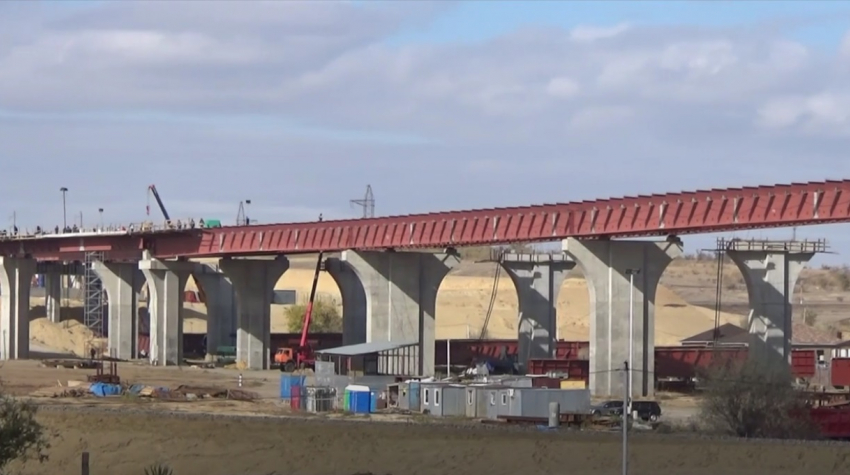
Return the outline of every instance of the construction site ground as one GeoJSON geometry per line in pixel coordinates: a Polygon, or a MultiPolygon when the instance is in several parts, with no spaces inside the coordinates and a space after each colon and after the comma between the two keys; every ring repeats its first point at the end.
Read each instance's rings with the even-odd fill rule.
{"type": "MultiPolygon", "coordinates": [[[[500,427],[456,419],[440,420],[424,416],[395,415],[359,416],[336,414],[320,416],[295,416],[279,399],[279,371],[243,372],[243,389],[258,393],[258,401],[200,400],[189,402],[158,401],[135,397],[55,397],[72,381],[84,380],[93,370],[42,367],[37,361],[7,361],[0,369],[5,392],[32,398],[41,405],[39,417],[51,432],[50,460],[14,468],[14,473],[30,474],[77,473],[67,468],[79,466],[82,451],[91,452],[91,474],[142,473],[145,466],[158,462],[168,463],[178,475],[288,474],[321,475],[346,475],[365,472],[380,474],[442,474],[451,472],[500,474],[565,472],[576,474],[616,473],[620,462],[620,440],[616,433],[551,431],[530,427],[500,427]]],[[[712,473],[746,474],[849,473],[850,465],[844,445],[726,441],[699,438],[693,434],[635,434],[633,441],[633,473],[697,475],[712,473]]],[[[154,368],[141,364],[121,363],[118,371],[124,382],[169,387],[184,385],[236,389],[239,371],[226,369],[176,368],[154,368]]],[[[681,420],[695,413],[696,402],[693,398],[659,395],[666,417],[681,420]]]]}

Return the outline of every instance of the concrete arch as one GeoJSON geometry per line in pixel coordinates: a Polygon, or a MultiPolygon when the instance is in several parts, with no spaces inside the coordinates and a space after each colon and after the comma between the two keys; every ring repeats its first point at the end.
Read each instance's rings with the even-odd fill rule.
{"type": "Polygon", "coordinates": [[[661,275],[673,258],[682,256],[682,243],[676,238],[665,241],[616,241],[606,240],[584,241],[571,238],[564,241],[563,249],[577,264],[587,282],[590,301],[590,387],[593,394],[610,396],[622,394],[623,388],[622,373],[616,373],[629,358],[629,324],[631,280],[634,284],[634,359],[632,363],[632,380],[633,394],[647,396],[654,392],[654,359],[655,315],[654,300],[661,275]]]}
{"type": "Polygon", "coordinates": [[[442,253],[380,251],[344,251],[338,258],[329,258],[326,267],[338,285],[343,301],[343,324],[349,335],[345,337],[348,343],[357,343],[365,337],[365,342],[391,341],[401,343],[417,343],[418,350],[404,360],[386,362],[397,366],[380,369],[388,373],[434,375],[435,320],[437,294],[444,277],[461,261],[454,252],[442,253]]]}

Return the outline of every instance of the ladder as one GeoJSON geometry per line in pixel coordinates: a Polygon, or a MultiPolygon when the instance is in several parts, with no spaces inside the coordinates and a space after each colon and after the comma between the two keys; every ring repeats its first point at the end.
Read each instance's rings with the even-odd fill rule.
{"type": "Polygon", "coordinates": [[[101,279],[95,271],[94,266],[95,262],[102,261],[104,256],[102,252],[85,252],[84,269],[84,325],[91,330],[95,338],[103,337],[105,333],[105,312],[106,298],[101,279]]]}

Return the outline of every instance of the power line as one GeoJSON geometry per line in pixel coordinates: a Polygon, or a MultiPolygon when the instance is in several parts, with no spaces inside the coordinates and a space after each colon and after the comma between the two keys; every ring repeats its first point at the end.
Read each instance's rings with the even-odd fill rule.
{"type": "Polygon", "coordinates": [[[349,201],[352,206],[356,205],[362,207],[363,211],[363,218],[371,218],[375,217],[375,201],[371,185],[367,185],[366,191],[364,197],[359,199],[353,199],[349,201]]]}

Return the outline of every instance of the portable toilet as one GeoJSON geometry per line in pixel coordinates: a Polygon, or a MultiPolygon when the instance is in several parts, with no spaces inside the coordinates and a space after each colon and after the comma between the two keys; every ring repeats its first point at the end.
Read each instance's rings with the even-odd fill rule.
{"type": "Polygon", "coordinates": [[[366,414],[370,413],[371,407],[371,391],[368,386],[354,385],[350,385],[345,389],[349,391],[350,404],[349,402],[350,410],[352,413],[366,414]]]}

